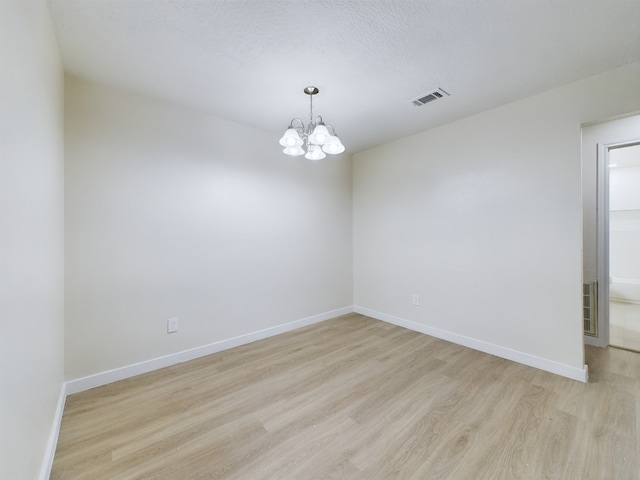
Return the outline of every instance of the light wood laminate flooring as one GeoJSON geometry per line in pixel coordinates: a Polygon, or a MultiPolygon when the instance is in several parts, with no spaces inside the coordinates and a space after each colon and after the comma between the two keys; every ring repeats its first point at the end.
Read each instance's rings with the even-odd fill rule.
{"type": "Polygon", "coordinates": [[[240,480],[284,479],[301,480],[328,479],[390,480],[413,479],[523,479],[630,480],[639,478],[640,386],[640,354],[621,350],[586,348],[591,380],[584,384],[356,314],[352,314],[70,396],[65,407],[51,479],[219,479],[240,480]]]}

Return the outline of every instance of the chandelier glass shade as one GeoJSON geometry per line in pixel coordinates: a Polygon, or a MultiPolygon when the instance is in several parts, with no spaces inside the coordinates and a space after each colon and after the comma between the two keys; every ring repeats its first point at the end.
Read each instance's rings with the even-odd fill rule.
{"type": "Polygon", "coordinates": [[[345,151],[345,149],[332,126],[324,123],[321,116],[313,117],[313,96],[320,92],[317,87],[309,86],[304,89],[304,93],[310,96],[310,117],[309,124],[305,126],[304,122],[298,118],[293,119],[279,142],[281,146],[285,147],[283,151],[286,155],[295,156],[303,155],[310,160],[320,160],[326,157],[326,154],[339,154],[345,151]]]}

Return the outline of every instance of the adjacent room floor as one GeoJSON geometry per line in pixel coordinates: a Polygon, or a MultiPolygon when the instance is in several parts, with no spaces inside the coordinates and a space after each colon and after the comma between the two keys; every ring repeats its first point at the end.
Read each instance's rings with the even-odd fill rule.
{"type": "Polygon", "coordinates": [[[635,303],[610,301],[610,343],[618,347],[634,350],[640,353],[640,305],[635,303]]]}

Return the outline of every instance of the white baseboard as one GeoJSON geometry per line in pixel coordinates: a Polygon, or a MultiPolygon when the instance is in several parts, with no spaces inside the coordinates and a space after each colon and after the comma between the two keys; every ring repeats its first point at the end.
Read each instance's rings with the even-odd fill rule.
{"type": "Polygon", "coordinates": [[[68,381],[66,385],[66,394],[72,394],[162,368],[180,363],[259,340],[350,313],[354,311],[352,305],[338,309],[243,335],[205,345],[191,349],[137,363],[77,379],[68,381]]]}
{"type": "Polygon", "coordinates": [[[66,398],[68,395],[169,366],[249,343],[354,312],[480,351],[583,382],[587,382],[588,374],[587,364],[581,369],[495,345],[464,336],[358,306],[349,306],[342,308],[228,339],[188,350],[66,382],[62,386],[48,443],[39,478],[45,480],[49,478],[54,459],[66,398]]]}
{"type": "Polygon", "coordinates": [[[496,345],[412,321],[375,311],[364,307],[354,306],[353,311],[376,319],[445,340],[486,353],[566,377],[586,383],[588,378],[587,364],[582,369],[496,345]]]}
{"type": "Polygon", "coordinates": [[[56,450],[60,428],[66,400],[66,386],[63,382],[61,388],[49,438],[47,444],[45,453],[39,477],[40,480],[49,480],[56,450]]]}

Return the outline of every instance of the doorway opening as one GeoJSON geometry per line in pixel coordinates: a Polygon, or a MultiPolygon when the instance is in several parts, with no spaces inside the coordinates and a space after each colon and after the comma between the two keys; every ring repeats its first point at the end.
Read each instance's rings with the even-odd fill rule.
{"type": "Polygon", "coordinates": [[[602,123],[583,125],[582,134],[583,233],[583,296],[584,340],[585,344],[603,347],[610,345],[640,351],[640,115],[636,114],[602,123]]]}
{"type": "Polygon", "coordinates": [[[608,243],[609,271],[609,344],[613,346],[640,351],[640,140],[639,142],[609,148],[608,154],[609,184],[609,239],[608,243]]]}

